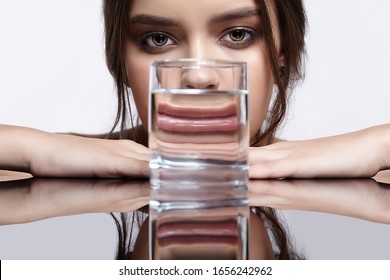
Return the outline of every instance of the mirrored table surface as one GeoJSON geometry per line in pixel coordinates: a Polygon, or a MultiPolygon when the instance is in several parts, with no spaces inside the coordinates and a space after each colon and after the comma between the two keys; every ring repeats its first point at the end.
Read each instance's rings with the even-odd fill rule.
{"type": "MultiPolygon", "coordinates": [[[[0,259],[115,259],[118,254],[118,247],[130,245],[134,254],[121,254],[125,258],[149,258],[149,242],[148,225],[151,201],[155,201],[156,194],[151,191],[148,180],[105,179],[33,178],[26,177],[22,179],[12,180],[8,177],[0,183],[0,259]],[[117,238],[127,236],[122,244],[117,238]]],[[[257,234],[262,231],[269,234],[268,226],[269,222],[263,214],[253,215],[260,207],[274,209],[281,225],[285,224],[286,233],[299,257],[306,259],[390,259],[390,184],[372,179],[307,179],[303,180],[251,180],[246,193],[250,210],[248,227],[249,237],[247,247],[249,251],[249,258],[274,258],[273,251],[265,240],[271,240],[270,236],[257,234]]],[[[180,210],[173,215],[161,215],[158,234],[162,245],[175,247],[173,258],[183,258],[183,248],[194,251],[190,258],[201,256],[199,248],[207,248],[213,243],[214,248],[210,253],[209,258],[234,258],[238,251],[237,244],[241,244],[243,236],[239,237],[240,230],[234,217],[245,217],[243,205],[237,205],[238,209],[221,207],[213,210],[212,215],[197,211],[197,219],[192,212],[180,210]],[[198,244],[197,249],[188,246],[190,239],[190,244],[198,244]]],[[[177,192],[163,194],[169,197],[181,196],[177,192]]],[[[209,192],[210,200],[218,192],[214,189],[209,192]]],[[[196,191],[191,196],[194,201],[198,201],[196,191]]],[[[162,246],[160,252],[167,255],[165,250],[162,246]]],[[[226,197],[238,195],[224,193],[226,197]]]]}

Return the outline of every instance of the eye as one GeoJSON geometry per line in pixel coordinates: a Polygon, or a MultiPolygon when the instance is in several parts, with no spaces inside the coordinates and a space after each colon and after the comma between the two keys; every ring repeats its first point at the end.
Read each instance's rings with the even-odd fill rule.
{"type": "Polygon", "coordinates": [[[164,46],[168,41],[168,37],[166,35],[162,34],[156,34],[151,36],[152,43],[156,46],[164,46]]]}
{"type": "Polygon", "coordinates": [[[243,48],[247,47],[253,43],[258,33],[254,30],[249,28],[240,27],[236,27],[228,30],[225,32],[220,40],[220,43],[224,44],[229,47],[234,48],[243,48]]]}
{"type": "Polygon", "coordinates": [[[241,41],[245,39],[246,34],[245,30],[241,29],[236,29],[238,30],[234,30],[228,33],[229,37],[232,41],[241,41]]]}
{"type": "Polygon", "coordinates": [[[175,40],[169,35],[165,33],[161,32],[151,32],[144,34],[139,40],[139,44],[144,50],[152,52],[164,51],[168,48],[174,47],[177,44],[175,40]]]}

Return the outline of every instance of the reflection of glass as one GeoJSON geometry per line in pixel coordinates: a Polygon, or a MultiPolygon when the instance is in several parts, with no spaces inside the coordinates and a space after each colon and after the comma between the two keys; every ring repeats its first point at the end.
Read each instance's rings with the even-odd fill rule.
{"type": "Polygon", "coordinates": [[[249,142],[248,134],[246,64],[244,63],[221,61],[207,61],[189,59],[173,61],[155,62],[151,64],[150,81],[149,138],[149,146],[153,151],[150,163],[151,171],[151,183],[153,188],[175,187],[173,188],[212,186],[221,186],[246,187],[247,179],[247,157],[249,142]]]}
{"type": "Polygon", "coordinates": [[[246,189],[238,189],[214,188],[210,191],[202,190],[172,190],[160,189],[151,192],[150,211],[150,255],[152,259],[248,259],[248,220],[249,210],[246,189]]]}

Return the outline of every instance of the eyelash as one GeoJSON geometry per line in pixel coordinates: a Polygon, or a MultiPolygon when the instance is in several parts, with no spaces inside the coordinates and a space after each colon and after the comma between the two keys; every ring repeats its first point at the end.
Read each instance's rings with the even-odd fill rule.
{"type": "Polygon", "coordinates": [[[242,27],[236,27],[227,30],[223,32],[223,36],[218,40],[223,44],[227,45],[227,46],[232,48],[239,49],[245,48],[252,44],[258,35],[258,33],[254,30],[250,28],[242,27]],[[233,33],[238,31],[240,32],[244,32],[244,36],[243,40],[235,41],[230,37],[233,33]],[[224,38],[228,38],[229,39],[224,39],[224,38]]]}
{"type": "Polygon", "coordinates": [[[138,39],[138,43],[141,48],[149,52],[162,52],[170,48],[174,47],[177,43],[177,41],[170,34],[163,32],[149,32],[144,34],[138,39]],[[164,36],[167,41],[173,41],[168,45],[165,44],[161,46],[157,46],[155,43],[153,46],[153,42],[147,42],[153,40],[153,36],[160,36],[164,36]]]}
{"type": "MultiPolygon", "coordinates": [[[[174,37],[167,33],[163,32],[149,32],[144,34],[137,40],[140,47],[146,51],[153,53],[163,52],[177,45],[177,41],[174,37]],[[163,36],[166,42],[158,46],[152,40],[157,38],[153,36],[163,36]]],[[[235,27],[224,31],[222,37],[218,41],[223,44],[230,48],[239,49],[245,48],[252,44],[258,35],[256,31],[250,28],[242,27],[235,27]],[[232,36],[233,32],[244,32],[244,36],[242,40],[234,41],[231,36],[232,36]]]]}

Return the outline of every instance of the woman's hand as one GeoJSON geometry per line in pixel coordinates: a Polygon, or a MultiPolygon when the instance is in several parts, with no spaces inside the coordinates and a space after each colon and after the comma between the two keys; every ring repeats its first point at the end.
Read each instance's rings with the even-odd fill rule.
{"type": "Polygon", "coordinates": [[[150,189],[148,180],[93,179],[77,179],[41,178],[33,178],[26,180],[21,180],[0,183],[0,225],[22,223],[30,222],[60,216],[64,216],[88,213],[125,212],[133,212],[149,204],[149,195],[150,189]]]}
{"type": "Polygon", "coordinates": [[[348,216],[380,223],[390,224],[390,184],[381,184],[370,178],[364,179],[320,179],[312,180],[308,179],[276,180],[250,180],[248,185],[250,204],[252,206],[266,206],[278,209],[289,210],[296,210],[313,211],[348,216]]]}
{"type": "Polygon", "coordinates": [[[249,173],[251,178],[281,178],[290,177],[303,178],[326,177],[370,177],[375,175],[378,171],[390,168],[390,124],[373,127],[359,131],[342,135],[311,140],[303,141],[281,142],[273,144],[268,146],[256,148],[251,148],[249,155],[250,168],[249,173]]]}
{"type": "Polygon", "coordinates": [[[27,128],[8,126],[0,126],[0,144],[3,148],[0,152],[0,169],[5,169],[29,172],[35,176],[54,177],[101,177],[105,178],[122,177],[148,177],[149,173],[149,149],[141,145],[129,140],[107,140],[60,134],[49,133],[33,129],[27,128]]]}

